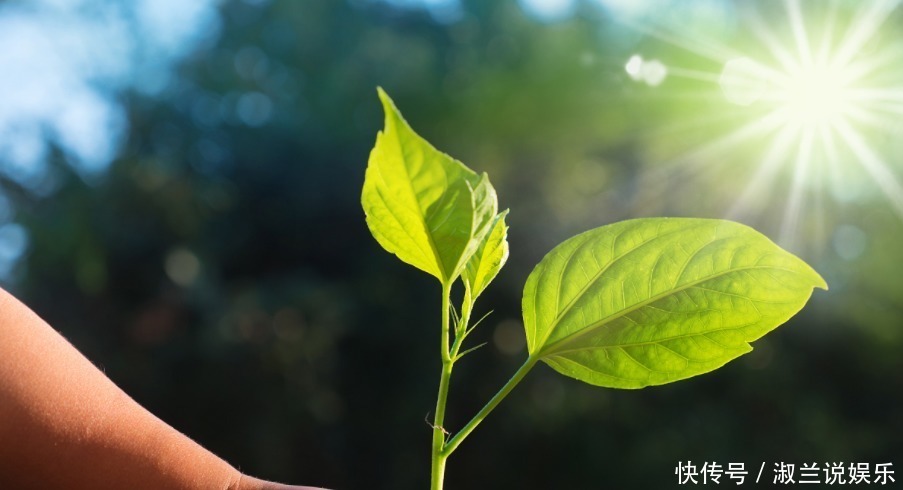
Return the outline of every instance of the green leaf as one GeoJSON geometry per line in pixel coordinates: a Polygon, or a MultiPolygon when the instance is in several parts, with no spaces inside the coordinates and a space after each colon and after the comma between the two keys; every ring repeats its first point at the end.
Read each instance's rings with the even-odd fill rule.
{"type": "Polygon", "coordinates": [[[508,209],[495,217],[492,227],[468,262],[462,273],[462,278],[471,298],[475,300],[496,276],[507,260],[509,252],[509,248],[507,240],[507,227],[505,220],[508,209]]]}
{"type": "Polygon", "coordinates": [[[536,267],[527,280],[523,301],[524,320],[530,356],[542,360],[561,373],[595,385],[619,388],[636,388],[667,383],[711,371],[752,349],[749,344],[789,319],[805,305],[814,287],[828,289],[823,279],[803,261],[785,251],[753,229],[737,223],[720,220],[672,218],[653,218],[626,221],[595,229],[569,239],[551,251],[536,267]]]}
{"type": "Polygon", "coordinates": [[[382,89],[377,89],[385,111],[385,129],[379,133],[369,159],[361,200],[369,229],[379,243],[402,260],[436,277],[445,284],[455,280],[488,231],[497,212],[497,196],[486,175],[479,176],[460,162],[437,150],[410,128],[389,97],[382,89]]]}

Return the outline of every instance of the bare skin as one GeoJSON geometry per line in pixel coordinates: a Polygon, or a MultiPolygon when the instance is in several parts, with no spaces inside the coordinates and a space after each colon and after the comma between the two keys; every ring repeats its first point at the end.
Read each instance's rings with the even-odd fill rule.
{"type": "Polygon", "coordinates": [[[317,490],[312,487],[291,486],[268,482],[244,475],[226,462],[165,423],[139,405],[120,389],[69,343],[37,315],[4,290],[0,289],[0,442],[0,487],[23,489],[136,489],[317,490]]]}

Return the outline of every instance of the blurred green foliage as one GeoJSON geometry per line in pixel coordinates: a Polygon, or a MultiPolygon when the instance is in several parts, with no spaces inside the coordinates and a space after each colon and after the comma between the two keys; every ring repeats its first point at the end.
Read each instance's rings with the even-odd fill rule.
{"type": "MultiPolygon", "coordinates": [[[[4,180],[3,189],[30,235],[30,249],[11,288],[137,400],[156,414],[247,472],[269,478],[337,488],[425,488],[428,478],[430,428],[422,421],[434,404],[437,362],[439,289],[433,280],[397,264],[369,238],[359,199],[367,156],[382,121],[375,86],[384,86],[420,134],[473,169],[490,173],[509,216],[511,260],[480,303],[496,310],[473,336],[496,347],[469,355],[456,370],[447,424],[457,428],[481,407],[524,358],[519,298],[528,272],[552,246],[579,231],[629,217],[660,215],[722,217],[749,178],[730,166],[715,172],[660,166],[661,160],[718,135],[725,122],[740,117],[718,99],[718,85],[671,76],[658,88],[632,82],[623,68],[634,52],[717,72],[697,56],[621,23],[590,2],[579,2],[572,16],[547,22],[526,14],[518,2],[462,0],[458,17],[444,23],[422,9],[371,1],[277,0],[257,3],[234,0],[221,4],[222,37],[187,58],[159,95],[122,94],[131,129],[120,157],[102,177],[86,181],[72,171],[59,151],[50,158],[58,188],[51,195],[37,195],[4,180]],[[702,110],[722,112],[713,125],[674,130],[702,110]]],[[[903,221],[872,187],[860,199],[839,203],[827,200],[821,213],[802,214],[795,251],[822,273],[832,289],[747,355],[717,373],[671,386],[628,392],[597,389],[538,367],[450,462],[449,488],[664,488],[673,484],[676,461],[761,462],[902,462],[903,284],[899,258],[903,221]]],[[[669,16],[700,35],[731,39],[743,13],[733,2],[714,2],[727,6],[719,21],[687,14],[672,4],[648,15],[669,16]]],[[[786,198],[776,197],[746,222],[776,237],[786,198]]],[[[709,165],[755,160],[750,144],[702,162],[709,165]]],[[[891,140],[883,145],[889,162],[900,160],[891,140]]],[[[765,2],[763,16],[779,11],[765,2]]]]}

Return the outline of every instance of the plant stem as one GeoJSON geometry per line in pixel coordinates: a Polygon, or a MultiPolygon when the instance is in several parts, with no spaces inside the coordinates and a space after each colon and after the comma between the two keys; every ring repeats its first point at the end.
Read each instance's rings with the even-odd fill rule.
{"type": "Polygon", "coordinates": [[[483,408],[457,433],[445,444],[440,455],[447,459],[461,443],[513,389],[526,375],[533,367],[538,360],[532,357],[528,358],[509,380],[483,408]]]}
{"type": "Polygon", "coordinates": [[[450,440],[446,441],[448,433],[443,427],[449,387],[452,369],[467,331],[469,320],[473,305],[473,300],[466,290],[461,311],[461,317],[455,331],[455,342],[450,347],[450,306],[451,284],[442,284],[442,319],[441,350],[442,366],[433,429],[431,467],[431,490],[443,490],[444,476],[447,460],[452,453],[463,441],[513,389],[521,381],[537,362],[537,358],[529,357],[492,399],[456,434],[450,440]]]}
{"type": "Polygon", "coordinates": [[[469,290],[465,288],[464,296],[461,307],[461,315],[455,328],[455,340],[451,346],[450,357],[452,362],[457,361],[460,349],[467,334],[472,310],[474,302],[470,295],[469,290]]]}
{"type": "Polygon", "coordinates": [[[450,328],[449,324],[450,306],[451,284],[442,284],[442,307],[441,352],[442,366],[433,427],[431,477],[431,490],[442,490],[443,486],[446,462],[448,455],[443,453],[446,432],[443,426],[450,379],[454,360],[450,354],[449,341],[450,328]]]}

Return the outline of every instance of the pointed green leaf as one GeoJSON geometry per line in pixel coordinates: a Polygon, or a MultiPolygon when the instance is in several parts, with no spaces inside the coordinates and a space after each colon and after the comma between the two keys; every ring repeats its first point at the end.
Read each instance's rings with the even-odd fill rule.
{"type": "Polygon", "coordinates": [[[507,260],[509,252],[507,237],[507,226],[504,219],[509,211],[506,210],[495,217],[492,227],[480,243],[476,251],[471,257],[462,273],[464,284],[470,293],[470,297],[475,300],[496,276],[507,260]]]}
{"type": "Polygon", "coordinates": [[[485,242],[498,217],[498,203],[496,191],[489,181],[488,176],[484,171],[473,191],[473,236],[463,256],[457,272],[462,274],[470,260],[473,256],[485,242]]]}
{"type": "Polygon", "coordinates": [[[737,223],[720,220],[669,218],[653,218],[626,221],[598,228],[569,239],[551,251],[532,272],[525,287],[523,303],[524,320],[530,356],[542,360],[561,373],[595,385],[619,388],[636,388],[667,383],[711,371],[752,349],[749,344],[789,319],[803,307],[815,287],[828,289],[823,279],[803,261],[785,251],[753,229],[737,223]]]}
{"type": "Polygon", "coordinates": [[[437,150],[411,129],[386,93],[379,88],[379,95],[386,114],[384,131],[379,133],[369,160],[361,199],[369,229],[379,243],[402,260],[436,277],[444,283],[454,281],[485,235],[497,210],[497,197],[486,175],[479,176],[460,162],[437,150]]]}

